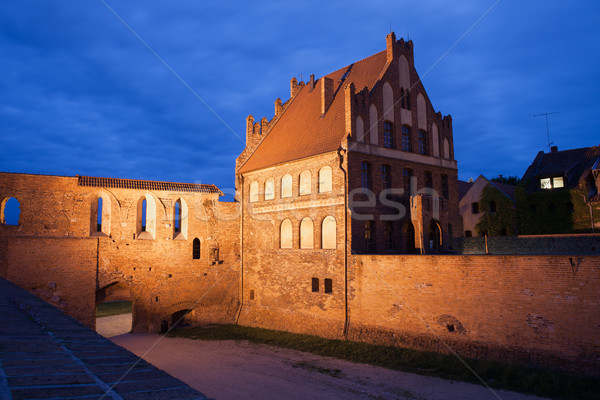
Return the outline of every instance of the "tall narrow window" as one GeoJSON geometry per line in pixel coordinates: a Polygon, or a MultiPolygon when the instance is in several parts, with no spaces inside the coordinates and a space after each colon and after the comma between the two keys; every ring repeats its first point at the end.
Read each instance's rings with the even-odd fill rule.
{"type": "Polygon", "coordinates": [[[336,219],[332,216],[327,216],[322,223],[322,249],[336,249],[336,219]]]}
{"type": "Polygon", "coordinates": [[[145,199],[144,198],[142,202],[141,219],[141,231],[144,232],[146,231],[147,225],[146,227],[147,219],[147,200],[145,199]]]}
{"type": "Polygon", "coordinates": [[[302,220],[300,226],[300,249],[314,249],[314,225],[312,219],[307,217],[302,220]]]}
{"type": "Polygon", "coordinates": [[[289,249],[293,248],[293,229],[291,220],[287,219],[281,222],[280,229],[280,249],[289,249]]]}
{"type": "Polygon", "coordinates": [[[424,155],[428,155],[427,140],[427,133],[423,130],[419,130],[419,153],[424,155]]]}
{"type": "Polygon", "coordinates": [[[292,175],[288,174],[287,174],[282,177],[281,182],[281,198],[293,197],[292,196],[292,175]]]}
{"type": "Polygon", "coordinates": [[[373,220],[367,220],[365,221],[364,230],[364,234],[366,250],[367,252],[371,253],[375,251],[374,222],[373,220]]]}
{"type": "Polygon", "coordinates": [[[371,171],[371,167],[369,162],[363,161],[361,164],[361,186],[364,192],[370,189],[371,189],[371,177],[370,179],[371,171]]]}
{"type": "Polygon", "coordinates": [[[196,237],[193,241],[193,259],[200,259],[201,251],[201,244],[199,239],[197,238],[196,237]]]}
{"type": "Polygon", "coordinates": [[[477,202],[473,202],[472,205],[472,214],[479,214],[479,203],[477,202]]]}
{"type": "Polygon", "coordinates": [[[393,125],[392,123],[388,121],[384,121],[384,147],[389,148],[395,148],[394,141],[393,129],[393,125]]]}
{"type": "Polygon", "coordinates": [[[442,174],[441,177],[441,185],[442,197],[447,200],[449,199],[449,190],[448,175],[444,174],[442,174]]]}
{"type": "Polygon", "coordinates": [[[406,107],[409,111],[411,108],[410,93],[411,92],[407,90],[406,93],[406,107]]]}
{"type": "Polygon", "coordinates": [[[496,211],[496,202],[494,201],[490,201],[489,205],[489,209],[490,213],[495,213],[496,211]]]}
{"type": "Polygon", "coordinates": [[[319,171],[318,181],[319,187],[319,193],[332,192],[332,168],[329,166],[323,166],[319,171]]]}
{"type": "Polygon", "coordinates": [[[175,213],[174,218],[174,229],[175,233],[177,233],[181,232],[181,202],[182,201],[178,200],[175,202],[175,206],[174,213],[175,213]]]}
{"type": "Polygon", "coordinates": [[[406,105],[405,92],[403,88],[400,89],[401,103],[401,108],[406,108],[406,105]]]}
{"type": "Polygon", "coordinates": [[[433,188],[433,184],[432,173],[429,171],[425,171],[424,176],[425,174],[425,187],[430,189],[433,188]]]}
{"type": "Polygon", "coordinates": [[[413,174],[413,170],[409,168],[404,168],[403,171],[403,177],[404,195],[408,197],[411,195],[411,181],[413,174]]]}
{"type": "Polygon", "coordinates": [[[311,172],[307,170],[303,171],[300,175],[299,182],[299,195],[306,195],[311,194],[311,189],[312,181],[311,172]]]}
{"type": "Polygon", "coordinates": [[[413,254],[416,252],[415,229],[413,224],[409,221],[407,224],[406,231],[406,252],[409,254],[413,254]]]}
{"type": "Polygon", "coordinates": [[[1,216],[0,223],[8,225],[19,225],[20,213],[20,204],[18,200],[14,197],[10,197],[3,200],[1,207],[1,216]]]}
{"type": "Polygon", "coordinates": [[[410,152],[412,151],[412,147],[411,128],[408,126],[403,124],[402,129],[402,150],[405,151],[410,152]]]}
{"type": "Polygon", "coordinates": [[[103,201],[102,197],[99,197],[97,201],[97,227],[96,231],[98,232],[102,232],[102,214],[103,210],[102,209],[103,205],[103,201]]]}
{"type": "Polygon", "coordinates": [[[312,292],[319,292],[319,278],[312,278],[311,282],[311,286],[312,292]]]}
{"type": "Polygon", "coordinates": [[[390,189],[392,186],[391,170],[391,166],[387,164],[382,164],[381,170],[382,176],[382,185],[383,189],[390,189]]]}

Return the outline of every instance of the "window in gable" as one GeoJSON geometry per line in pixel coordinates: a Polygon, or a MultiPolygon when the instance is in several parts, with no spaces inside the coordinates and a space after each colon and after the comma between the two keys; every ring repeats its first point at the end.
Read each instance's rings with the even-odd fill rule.
{"type": "Polygon", "coordinates": [[[274,183],[274,178],[270,178],[265,181],[265,200],[272,200],[275,198],[274,183]]]}
{"type": "Polygon", "coordinates": [[[323,166],[319,171],[319,193],[324,193],[332,191],[332,170],[330,166],[323,166]]]}
{"type": "Polygon", "coordinates": [[[285,198],[293,196],[292,195],[292,175],[288,174],[287,174],[282,177],[281,182],[281,198],[285,198]]]}
{"type": "Polygon", "coordinates": [[[299,195],[306,195],[311,194],[311,189],[312,179],[311,172],[307,170],[303,171],[300,175],[299,182],[299,195]]]}

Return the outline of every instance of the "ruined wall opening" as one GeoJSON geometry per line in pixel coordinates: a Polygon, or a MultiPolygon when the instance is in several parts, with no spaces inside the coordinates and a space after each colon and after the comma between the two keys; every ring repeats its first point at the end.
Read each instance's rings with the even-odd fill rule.
{"type": "Polygon", "coordinates": [[[192,258],[195,260],[200,259],[201,253],[201,243],[199,239],[197,238],[196,237],[193,241],[192,248],[193,246],[192,253],[192,258]]]}
{"type": "Polygon", "coordinates": [[[188,230],[188,208],[187,204],[184,199],[180,198],[176,200],[173,211],[173,240],[187,240],[188,230]]]}
{"type": "Polygon", "coordinates": [[[133,312],[133,305],[131,293],[129,287],[120,282],[115,282],[97,291],[96,296],[96,331],[104,337],[112,337],[128,333],[132,331],[134,317],[133,312]]]}
{"type": "Polygon", "coordinates": [[[190,322],[188,318],[188,315],[193,311],[190,309],[183,309],[175,312],[171,314],[171,321],[170,321],[172,330],[173,329],[178,328],[182,328],[190,326],[190,322]]]}
{"type": "Polygon", "coordinates": [[[442,248],[442,238],[441,229],[439,225],[435,220],[431,220],[429,230],[429,250],[435,252],[439,252],[442,248]]]}
{"type": "Polygon", "coordinates": [[[156,203],[154,199],[149,193],[144,196],[139,198],[137,205],[136,230],[138,240],[139,239],[154,239],[156,232],[156,203]]]}
{"type": "Polygon", "coordinates": [[[15,226],[19,225],[21,212],[20,203],[15,197],[10,197],[4,199],[1,204],[0,224],[11,225],[15,226]]]}
{"type": "Polygon", "coordinates": [[[90,235],[95,236],[109,236],[111,227],[111,204],[110,197],[104,193],[101,193],[94,197],[91,202],[90,217],[90,235]]]}

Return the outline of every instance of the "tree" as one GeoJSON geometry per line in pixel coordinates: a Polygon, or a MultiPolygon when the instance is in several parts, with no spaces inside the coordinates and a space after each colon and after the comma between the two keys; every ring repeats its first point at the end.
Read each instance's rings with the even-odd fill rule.
{"type": "Polygon", "coordinates": [[[506,177],[500,174],[496,177],[491,179],[491,181],[510,184],[515,186],[519,184],[521,180],[520,179],[519,177],[515,176],[510,176],[506,177]]]}

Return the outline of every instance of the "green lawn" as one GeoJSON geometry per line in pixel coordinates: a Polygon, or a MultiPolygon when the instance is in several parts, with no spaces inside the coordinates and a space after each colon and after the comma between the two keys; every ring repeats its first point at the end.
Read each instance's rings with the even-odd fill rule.
{"type": "MultiPolygon", "coordinates": [[[[206,340],[244,340],[307,352],[314,354],[384,367],[390,369],[440,377],[446,379],[463,381],[482,385],[481,381],[456,357],[450,355],[356,342],[325,339],[314,336],[233,325],[213,325],[215,326],[178,329],[171,331],[167,336],[206,340]]],[[[516,391],[559,399],[600,399],[600,380],[575,376],[555,371],[530,368],[525,366],[484,360],[464,359],[470,368],[491,387],[516,391]]]]}
{"type": "Polygon", "coordinates": [[[116,315],[131,313],[132,311],[132,303],[129,301],[113,301],[99,304],[96,309],[96,317],[98,318],[116,315]]]}

